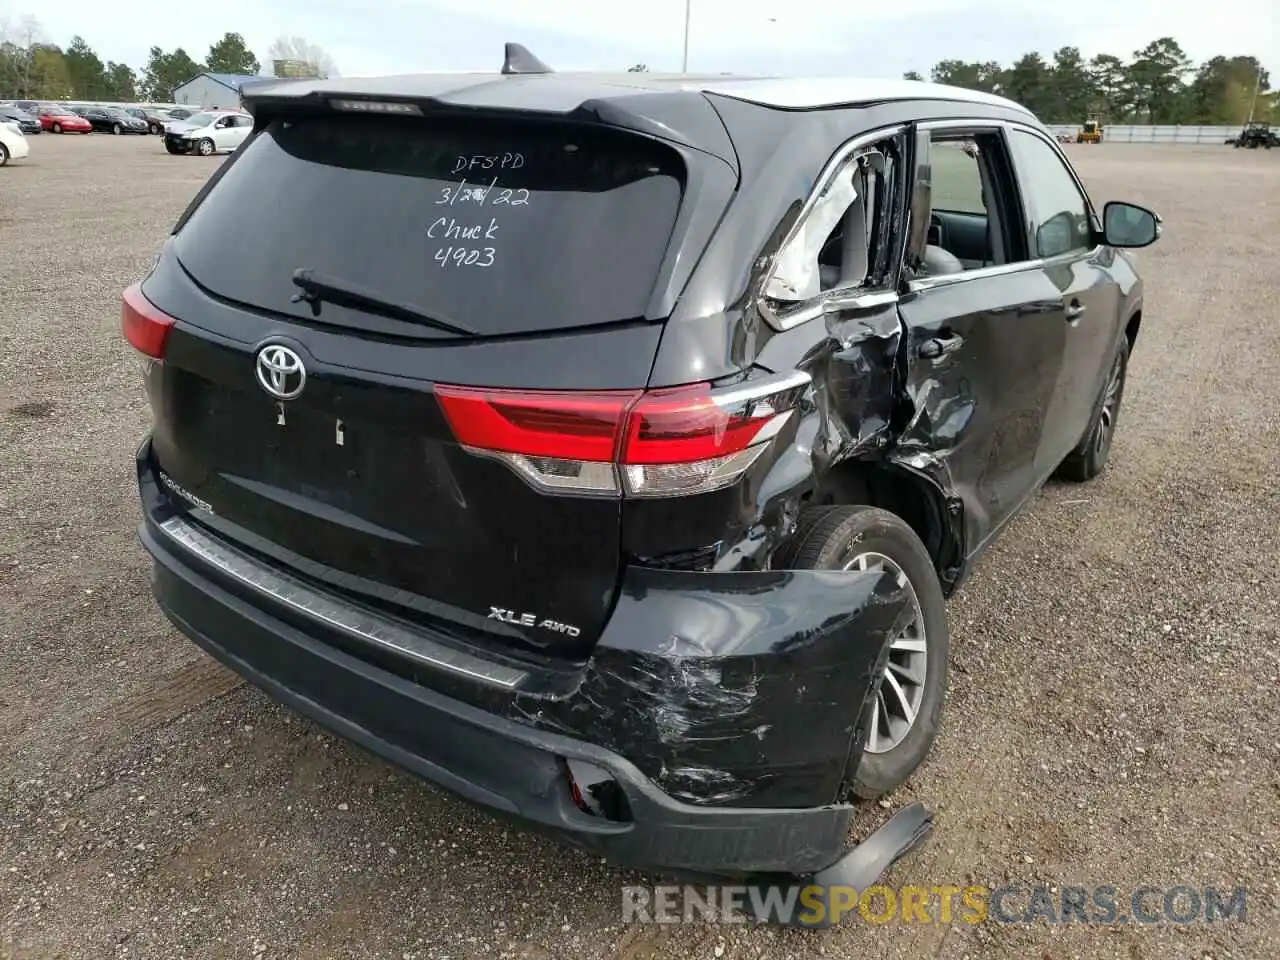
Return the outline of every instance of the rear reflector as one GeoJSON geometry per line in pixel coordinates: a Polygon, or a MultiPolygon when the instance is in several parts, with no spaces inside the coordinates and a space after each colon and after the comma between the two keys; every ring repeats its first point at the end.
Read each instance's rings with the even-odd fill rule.
{"type": "Polygon", "coordinates": [[[435,393],[457,439],[469,452],[503,461],[534,486],[544,490],[615,496],[621,493],[644,497],[706,492],[727,486],[743,475],[785,423],[810,377],[805,373],[768,376],[719,390],[706,383],[654,391],[581,392],[505,390],[438,385],[435,393]]]}
{"type": "Polygon", "coordinates": [[[125,290],[122,296],[121,326],[124,337],[136,350],[148,357],[158,360],[163,359],[167,337],[176,320],[154,306],[142,295],[139,284],[133,284],[125,290]]]}

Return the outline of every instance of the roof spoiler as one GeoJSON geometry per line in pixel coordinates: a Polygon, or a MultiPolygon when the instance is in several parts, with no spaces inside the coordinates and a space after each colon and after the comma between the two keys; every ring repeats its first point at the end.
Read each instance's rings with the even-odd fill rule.
{"type": "Polygon", "coordinates": [[[550,74],[554,71],[522,45],[517,43],[507,42],[505,46],[504,62],[500,72],[505,75],[526,74],[550,74]]]}

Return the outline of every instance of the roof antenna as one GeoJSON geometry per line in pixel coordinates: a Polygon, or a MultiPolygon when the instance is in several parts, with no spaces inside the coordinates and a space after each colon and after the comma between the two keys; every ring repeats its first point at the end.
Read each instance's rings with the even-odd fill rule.
{"type": "Polygon", "coordinates": [[[551,68],[540,60],[521,44],[508,42],[505,45],[505,58],[501,71],[503,75],[524,74],[548,74],[554,72],[551,68]]]}

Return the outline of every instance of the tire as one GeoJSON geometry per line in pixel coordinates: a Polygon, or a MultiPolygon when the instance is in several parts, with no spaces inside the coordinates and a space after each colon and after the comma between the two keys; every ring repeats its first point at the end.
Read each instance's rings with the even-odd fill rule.
{"type": "Polygon", "coordinates": [[[1130,351],[1127,336],[1122,338],[1102,392],[1096,405],[1093,419],[1085,436],[1078,447],[1063,460],[1056,472],[1061,479],[1076,482],[1086,482],[1098,476],[1105,468],[1118,423],[1127,375],[1127,365],[1130,351]]]}
{"type": "Polygon", "coordinates": [[[121,135],[123,132],[121,125],[118,123],[113,124],[112,131],[113,135],[121,135]]]}
{"type": "Polygon", "coordinates": [[[157,124],[151,124],[149,128],[149,133],[152,135],[158,135],[163,133],[162,128],[157,124]]]}
{"type": "Polygon", "coordinates": [[[62,134],[62,126],[58,123],[54,123],[51,127],[51,132],[58,134],[62,134]]]}
{"type": "Polygon", "coordinates": [[[203,138],[198,142],[197,149],[201,156],[212,156],[215,152],[215,146],[212,140],[208,138],[203,138]]]}
{"type": "MultiPolygon", "coordinates": [[[[898,569],[914,594],[915,615],[909,634],[893,639],[897,642],[924,639],[924,652],[891,649],[885,673],[892,675],[894,686],[881,691],[871,712],[862,720],[869,730],[860,760],[848,788],[862,799],[874,799],[900,786],[926,760],[939,729],[946,686],[949,656],[949,635],[943,595],[933,563],[921,540],[904,520],[886,510],[862,505],[811,508],[802,514],[796,534],[785,555],[789,569],[898,569]],[[900,709],[904,700],[913,702],[914,720],[907,725],[900,709]],[[873,557],[871,564],[855,563],[860,558],[873,557]],[[898,718],[892,729],[888,719],[897,714],[898,718]],[[910,683],[910,676],[918,677],[920,683],[910,683]],[[904,691],[901,699],[894,690],[904,691]]],[[[882,687],[892,681],[880,679],[882,687]]]]}
{"type": "Polygon", "coordinates": [[[6,146],[2,143],[0,143],[0,167],[6,166],[10,158],[9,152],[6,146]]]}

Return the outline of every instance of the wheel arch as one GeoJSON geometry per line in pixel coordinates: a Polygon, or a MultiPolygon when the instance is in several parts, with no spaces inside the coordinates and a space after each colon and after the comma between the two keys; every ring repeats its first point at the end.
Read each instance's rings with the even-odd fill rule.
{"type": "Polygon", "coordinates": [[[943,489],[930,477],[884,459],[861,459],[851,458],[832,465],[806,501],[805,506],[844,505],[863,504],[878,507],[894,514],[907,523],[920,539],[932,560],[945,596],[950,596],[961,579],[964,552],[957,531],[963,528],[957,522],[956,511],[959,501],[948,498],[943,489]]]}
{"type": "Polygon", "coordinates": [[[1125,325],[1125,335],[1129,343],[1129,348],[1131,353],[1135,346],[1141,323],[1143,310],[1140,305],[1130,316],[1125,325]]]}

